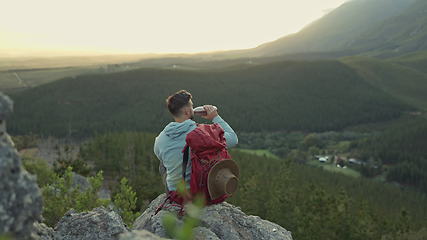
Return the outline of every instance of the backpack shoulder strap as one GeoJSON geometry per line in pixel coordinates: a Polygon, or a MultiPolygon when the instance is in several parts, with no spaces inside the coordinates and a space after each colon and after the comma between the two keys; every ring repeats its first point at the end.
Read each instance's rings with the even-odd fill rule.
{"type": "Polygon", "coordinates": [[[189,145],[186,145],[183,152],[183,156],[182,171],[183,179],[185,183],[186,167],[187,169],[187,167],[189,155],[189,145]]]}
{"type": "MultiPolygon", "coordinates": [[[[185,182],[185,178],[186,170],[188,162],[189,156],[189,146],[187,143],[185,147],[184,146],[183,155],[182,172],[182,174],[184,182],[185,182]]],[[[197,126],[198,128],[200,124],[198,123],[196,123],[196,128],[197,130],[197,126]]],[[[195,130],[194,128],[193,132],[195,130]]]]}

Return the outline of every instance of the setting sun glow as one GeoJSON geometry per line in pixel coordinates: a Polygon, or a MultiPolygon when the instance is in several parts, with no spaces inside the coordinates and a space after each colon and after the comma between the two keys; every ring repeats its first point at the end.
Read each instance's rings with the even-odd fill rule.
{"type": "Polygon", "coordinates": [[[265,0],[261,1],[241,0],[134,0],[111,1],[107,0],[76,0],[72,1],[50,0],[27,1],[23,0],[0,0],[2,7],[0,17],[0,50],[63,51],[74,51],[116,53],[158,53],[197,52],[251,48],[268,41],[272,41],[285,35],[296,32],[308,24],[345,2],[345,0],[302,0],[298,1],[290,0],[265,0]]]}

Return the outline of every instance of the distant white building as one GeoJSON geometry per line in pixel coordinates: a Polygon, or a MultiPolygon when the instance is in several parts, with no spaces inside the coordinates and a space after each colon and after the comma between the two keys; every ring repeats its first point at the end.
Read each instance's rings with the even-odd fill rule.
{"type": "Polygon", "coordinates": [[[329,156],[317,155],[315,155],[314,158],[319,161],[321,162],[325,162],[329,160],[329,156]]]}

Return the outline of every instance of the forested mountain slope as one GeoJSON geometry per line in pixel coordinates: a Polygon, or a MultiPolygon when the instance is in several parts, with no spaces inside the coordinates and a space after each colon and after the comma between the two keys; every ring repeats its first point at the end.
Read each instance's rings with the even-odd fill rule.
{"type": "Polygon", "coordinates": [[[353,68],[368,82],[374,86],[394,96],[411,105],[423,110],[427,110],[427,74],[409,66],[407,66],[389,61],[383,61],[373,58],[351,57],[351,58],[342,59],[344,63],[353,68]]]}
{"type": "Polygon", "coordinates": [[[165,107],[165,98],[170,94],[180,89],[188,89],[194,94],[194,105],[213,104],[219,106],[221,115],[239,131],[305,130],[310,131],[320,131],[338,129],[351,125],[392,119],[399,116],[404,111],[408,111],[412,108],[368,84],[352,69],[337,61],[324,61],[302,62],[287,61],[220,72],[144,69],[117,73],[81,76],[74,79],[68,78],[21,92],[14,95],[16,110],[10,129],[15,133],[28,133],[81,136],[86,136],[98,131],[123,130],[143,130],[152,132],[161,130],[171,119],[165,107]]]}
{"type": "Polygon", "coordinates": [[[389,59],[389,61],[397,63],[406,66],[410,67],[416,70],[427,74],[427,51],[421,51],[399,57],[389,59]]]}
{"type": "MultiPolygon", "coordinates": [[[[407,227],[412,230],[416,230],[425,225],[424,220],[427,213],[425,195],[409,190],[363,178],[356,179],[339,174],[328,172],[321,169],[294,163],[284,159],[270,158],[243,153],[238,150],[232,149],[231,154],[241,169],[241,174],[239,182],[239,191],[232,197],[228,201],[240,207],[246,212],[270,220],[287,227],[291,230],[294,237],[300,239],[381,239],[381,236],[389,235],[401,228],[407,227]]],[[[152,152],[154,135],[137,132],[127,132],[101,135],[90,140],[82,150],[82,158],[86,161],[93,161],[97,169],[104,169],[106,176],[113,176],[117,178],[127,177],[130,183],[137,192],[138,200],[137,207],[143,209],[145,200],[151,200],[163,191],[160,178],[157,172],[157,165],[158,161],[152,152]]]]}
{"type": "Polygon", "coordinates": [[[423,118],[419,118],[407,122],[407,123],[391,127],[379,134],[353,142],[351,146],[354,155],[361,159],[366,159],[373,158],[381,164],[385,164],[388,168],[386,174],[387,181],[394,181],[406,185],[414,186],[427,194],[427,150],[426,146],[427,142],[427,119],[423,118]]]}

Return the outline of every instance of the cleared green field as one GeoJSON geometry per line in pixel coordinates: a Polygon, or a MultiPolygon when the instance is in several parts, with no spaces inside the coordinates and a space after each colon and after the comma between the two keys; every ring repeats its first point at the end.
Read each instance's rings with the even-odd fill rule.
{"type": "MultiPolygon", "coordinates": [[[[353,169],[346,167],[348,168],[339,168],[334,165],[335,164],[327,163],[321,163],[318,161],[308,161],[307,164],[311,166],[319,167],[327,171],[332,172],[340,173],[349,176],[356,178],[360,177],[361,175],[359,172],[353,169]]],[[[252,154],[258,156],[270,158],[275,159],[280,159],[278,156],[265,149],[235,149],[235,151],[238,151],[244,153],[252,154]]]]}
{"type": "Polygon", "coordinates": [[[260,156],[274,159],[278,159],[280,158],[276,155],[267,150],[263,149],[236,149],[234,150],[239,151],[245,153],[253,154],[257,156],[260,156]]]}
{"type": "Polygon", "coordinates": [[[16,70],[0,71],[0,91],[10,92],[12,90],[23,90],[29,88],[31,88],[48,83],[65,78],[69,77],[74,78],[81,75],[94,74],[106,74],[116,72],[124,71],[135,68],[127,65],[121,65],[118,64],[114,65],[93,66],[89,67],[77,67],[55,68],[38,69],[16,70]]]}
{"type": "Polygon", "coordinates": [[[312,166],[319,167],[327,171],[339,173],[349,176],[357,178],[361,176],[359,172],[350,168],[340,168],[335,166],[335,164],[327,163],[321,163],[318,161],[308,161],[308,163],[307,164],[312,166]]]}
{"type": "MultiPolygon", "coordinates": [[[[19,57],[0,57],[0,71],[4,71],[14,69],[38,69],[76,67],[85,67],[101,65],[114,64],[138,61],[144,59],[157,57],[161,56],[157,54],[128,54],[126,55],[99,55],[91,56],[93,55],[71,56],[59,56],[19,57]]],[[[165,57],[169,55],[161,55],[165,57]]]]}
{"type": "Polygon", "coordinates": [[[0,91],[6,91],[13,89],[24,89],[33,87],[48,83],[53,81],[67,77],[73,77],[78,75],[99,72],[96,68],[54,68],[52,69],[40,69],[28,70],[6,71],[0,72],[0,91]]]}
{"type": "Polygon", "coordinates": [[[20,88],[24,87],[19,81],[15,75],[11,72],[0,72],[0,90],[3,90],[15,88],[20,88]]]}
{"type": "Polygon", "coordinates": [[[86,56],[42,57],[34,58],[30,57],[14,58],[0,58],[0,91],[9,92],[23,90],[28,88],[37,86],[68,77],[74,77],[86,74],[92,74],[109,73],[129,70],[141,67],[141,65],[132,65],[130,62],[139,61],[152,55],[113,55],[109,56],[86,56]]]}

